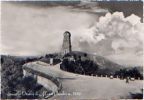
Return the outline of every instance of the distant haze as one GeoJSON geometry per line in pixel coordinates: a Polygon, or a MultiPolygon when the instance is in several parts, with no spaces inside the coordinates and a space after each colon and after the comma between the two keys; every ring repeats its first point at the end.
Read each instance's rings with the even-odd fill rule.
{"type": "Polygon", "coordinates": [[[43,55],[49,53],[60,52],[62,44],[63,36],[63,32],[67,31],[71,32],[72,38],[72,49],[76,51],[82,51],[90,53],[94,53],[106,57],[111,60],[121,64],[134,65],[142,65],[143,44],[142,39],[144,31],[143,24],[140,17],[134,14],[129,15],[128,14],[126,18],[124,12],[115,12],[114,11],[112,15],[106,7],[101,8],[96,2],[95,5],[90,3],[88,4],[83,2],[79,4],[71,6],[69,5],[41,6],[42,7],[35,6],[31,6],[26,3],[23,5],[15,3],[7,2],[2,2],[2,32],[1,36],[2,40],[2,47],[1,52],[2,54],[19,55],[21,56],[26,55],[43,55]]]}

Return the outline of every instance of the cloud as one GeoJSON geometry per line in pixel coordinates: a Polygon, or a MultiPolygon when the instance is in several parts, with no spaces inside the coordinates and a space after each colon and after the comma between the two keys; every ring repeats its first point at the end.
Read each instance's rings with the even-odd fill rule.
{"type": "Polygon", "coordinates": [[[64,31],[70,31],[72,35],[72,49],[75,50],[93,53],[107,57],[113,59],[117,59],[118,62],[123,61],[120,63],[128,61],[127,59],[131,59],[131,62],[135,61],[134,63],[141,60],[142,49],[142,42],[144,30],[143,25],[144,24],[140,22],[140,18],[134,14],[130,16],[125,18],[122,12],[108,13],[104,16],[98,13],[93,14],[89,13],[98,10],[104,12],[101,8],[96,7],[92,9],[87,10],[76,8],[69,6],[43,7],[40,8],[27,6],[20,6],[8,3],[3,3],[2,6],[2,46],[1,53],[9,54],[14,55],[43,55],[47,53],[59,52],[61,50],[63,35],[64,31]],[[132,55],[132,57],[129,56],[132,55]]]}
{"type": "Polygon", "coordinates": [[[74,51],[79,49],[78,42],[81,36],[86,37],[88,40],[89,38],[87,33],[89,28],[94,22],[98,20],[97,16],[93,17],[87,13],[85,12],[80,12],[72,11],[72,7],[64,7],[60,6],[56,7],[40,8],[21,6],[8,3],[3,3],[2,6],[2,53],[7,53],[13,55],[38,55],[47,53],[58,52],[60,51],[62,45],[63,33],[66,31],[70,31],[72,34],[72,43],[76,45],[73,46],[74,51]],[[85,36],[82,35],[87,35],[85,36]]]}
{"type": "Polygon", "coordinates": [[[107,13],[104,17],[100,17],[99,22],[94,25],[93,32],[94,30],[93,36],[94,34],[93,38],[95,38],[95,41],[93,42],[97,41],[98,38],[96,38],[100,36],[98,35],[102,35],[104,40],[105,38],[107,41],[111,40],[111,45],[110,45],[114,50],[116,52],[120,50],[122,51],[132,49],[129,51],[137,51],[138,47],[142,52],[142,43],[143,39],[142,38],[144,30],[142,29],[143,25],[140,21],[140,18],[137,16],[132,14],[131,16],[125,18],[122,12],[116,12],[113,14],[107,13]]]}
{"type": "MultiPolygon", "coordinates": [[[[123,58],[123,62],[124,60],[125,62],[129,60],[129,63],[133,63],[133,64],[137,62],[142,64],[142,59],[143,45],[143,41],[144,33],[143,35],[144,29],[144,24],[140,22],[140,18],[137,16],[133,14],[132,15],[125,18],[122,12],[116,12],[112,14],[108,13],[105,16],[101,17],[100,16],[99,22],[98,22],[91,28],[93,31],[92,36],[93,34],[93,42],[91,41],[85,40],[85,42],[93,43],[90,47],[89,52],[95,52],[98,54],[105,56],[109,57],[108,58],[113,56],[114,60],[117,59],[117,62],[121,62],[121,58],[123,58]],[[102,36],[103,37],[99,39],[100,36],[102,36]],[[135,59],[135,62],[131,62],[134,61],[135,59]],[[126,60],[127,58],[128,60],[126,60]]],[[[85,48],[82,49],[85,50],[85,48]]]]}

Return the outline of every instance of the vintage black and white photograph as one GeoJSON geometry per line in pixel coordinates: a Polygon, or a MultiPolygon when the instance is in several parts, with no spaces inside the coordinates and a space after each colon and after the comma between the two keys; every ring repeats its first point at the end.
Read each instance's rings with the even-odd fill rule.
{"type": "Polygon", "coordinates": [[[34,1],[15,0],[13,1],[1,1],[1,29],[0,27],[1,35],[0,47],[1,65],[0,67],[1,73],[0,81],[1,79],[1,99],[38,99],[61,100],[107,100],[130,99],[143,99],[143,41],[144,37],[143,10],[144,6],[142,0],[62,0],[56,0],[34,1]]]}

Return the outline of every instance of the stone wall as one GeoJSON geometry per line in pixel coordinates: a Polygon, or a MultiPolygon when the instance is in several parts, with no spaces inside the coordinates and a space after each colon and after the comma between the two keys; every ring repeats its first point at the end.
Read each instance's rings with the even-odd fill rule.
{"type": "Polygon", "coordinates": [[[36,71],[26,67],[23,67],[23,71],[24,77],[30,76],[37,80],[37,83],[40,84],[47,89],[51,90],[54,92],[52,93],[57,93],[61,90],[62,86],[60,81],[58,81],[60,80],[50,75],[47,75],[43,73],[36,71]]]}

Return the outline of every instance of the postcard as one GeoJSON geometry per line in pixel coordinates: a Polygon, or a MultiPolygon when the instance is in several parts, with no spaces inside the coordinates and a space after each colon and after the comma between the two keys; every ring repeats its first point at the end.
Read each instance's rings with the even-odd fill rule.
{"type": "Polygon", "coordinates": [[[2,0],[1,3],[1,46],[0,50],[1,60],[1,68],[0,66],[1,74],[1,99],[38,99],[61,100],[107,100],[130,99],[143,99],[143,36],[144,38],[143,10],[144,6],[143,1],[137,0],[62,0],[40,0],[26,1],[22,0],[6,1],[2,0]]]}

